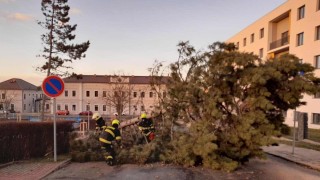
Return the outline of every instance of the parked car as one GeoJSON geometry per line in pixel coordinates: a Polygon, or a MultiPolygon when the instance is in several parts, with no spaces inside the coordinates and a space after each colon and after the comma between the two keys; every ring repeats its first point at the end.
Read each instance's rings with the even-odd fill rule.
{"type": "Polygon", "coordinates": [[[69,115],[70,114],[68,110],[59,110],[55,113],[58,115],[69,115]]]}
{"type": "Polygon", "coordinates": [[[92,111],[83,111],[78,114],[80,115],[91,115],[89,116],[93,115],[92,111]]]}

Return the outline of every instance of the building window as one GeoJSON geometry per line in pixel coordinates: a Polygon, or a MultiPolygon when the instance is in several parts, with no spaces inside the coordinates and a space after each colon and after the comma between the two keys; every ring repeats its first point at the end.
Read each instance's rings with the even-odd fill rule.
{"type": "Polygon", "coordinates": [[[299,8],[298,9],[298,20],[302,19],[303,17],[304,19],[305,13],[305,5],[304,5],[299,8]]]}
{"type": "Polygon", "coordinates": [[[259,51],[259,57],[262,58],[263,56],[263,49],[262,47],[259,51]]]}
{"type": "Polygon", "coordinates": [[[26,110],[26,104],[23,105],[23,110],[26,110]]]}
{"type": "Polygon", "coordinates": [[[57,110],[61,110],[61,105],[59,103],[57,106],[57,110]]]}
{"type": "Polygon", "coordinates": [[[1,98],[4,99],[5,99],[5,93],[2,93],[1,98]]]}
{"type": "Polygon", "coordinates": [[[90,111],[90,105],[86,105],[86,111],[90,111]]]}
{"type": "Polygon", "coordinates": [[[302,64],[303,64],[303,59],[299,59],[299,63],[302,64]]]}
{"type": "Polygon", "coordinates": [[[149,97],[152,98],[153,96],[153,92],[149,92],[149,97]]]}
{"type": "Polygon", "coordinates": [[[144,106],[141,106],[141,111],[145,111],[145,110],[144,106]]]}
{"type": "Polygon", "coordinates": [[[90,91],[86,91],[86,97],[90,97],[90,91]]]}
{"type": "Polygon", "coordinates": [[[23,95],[24,99],[26,99],[26,94],[23,95]]]}
{"type": "Polygon", "coordinates": [[[76,111],[76,105],[72,105],[72,111],[76,111]]]}
{"type": "Polygon", "coordinates": [[[10,110],[14,110],[14,104],[11,104],[10,106],[10,110]]]}
{"type": "Polygon", "coordinates": [[[302,33],[297,34],[297,46],[299,46],[303,45],[304,35],[303,31],[302,33]]]}
{"type": "Polygon", "coordinates": [[[320,124],[320,114],[318,113],[312,113],[312,123],[315,124],[320,124]]]}
{"type": "Polygon", "coordinates": [[[107,95],[106,91],[103,91],[103,97],[106,97],[107,95]]]}
{"type": "Polygon", "coordinates": [[[320,40],[320,25],[318,26],[317,26],[315,30],[315,36],[316,34],[315,39],[316,40],[320,40]]]}
{"type": "Polygon", "coordinates": [[[166,98],[166,92],[163,92],[163,98],[166,98]]]}
{"type": "Polygon", "coordinates": [[[72,96],[75,97],[76,95],[76,91],[72,91],[72,96]]]}
{"type": "Polygon", "coordinates": [[[243,41],[243,46],[246,46],[246,38],[244,38],[243,41]]]}
{"type": "Polygon", "coordinates": [[[46,110],[49,110],[50,107],[49,104],[46,104],[46,110]]]}
{"type": "Polygon", "coordinates": [[[95,91],[95,97],[98,97],[98,91],[95,91]]]}
{"type": "Polygon", "coordinates": [[[315,56],[315,68],[320,69],[320,55],[316,55],[318,56],[315,56]]]}
{"type": "Polygon", "coordinates": [[[98,111],[98,105],[95,105],[94,109],[95,107],[95,111],[98,111]]]}
{"type": "Polygon", "coordinates": [[[137,92],[134,92],[133,95],[133,97],[137,97],[137,92]]]}
{"type": "Polygon", "coordinates": [[[106,105],[103,105],[103,111],[106,111],[106,105]]]}
{"type": "Polygon", "coordinates": [[[264,28],[261,28],[260,31],[260,39],[264,37],[264,28]]]}
{"type": "Polygon", "coordinates": [[[68,97],[68,92],[69,91],[65,90],[65,97],[68,97]]]}
{"type": "Polygon", "coordinates": [[[145,96],[145,92],[141,92],[141,93],[140,97],[144,98],[145,96]]]}
{"type": "Polygon", "coordinates": [[[251,43],[255,42],[254,41],[254,33],[252,33],[251,36],[251,43]]]}
{"type": "Polygon", "coordinates": [[[68,110],[68,105],[65,105],[65,110],[68,110]]]}
{"type": "Polygon", "coordinates": [[[289,40],[288,36],[289,38],[289,33],[287,30],[285,33],[284,31],[281,35],[281,44],[282,46],[288,44],[289,40]]]}

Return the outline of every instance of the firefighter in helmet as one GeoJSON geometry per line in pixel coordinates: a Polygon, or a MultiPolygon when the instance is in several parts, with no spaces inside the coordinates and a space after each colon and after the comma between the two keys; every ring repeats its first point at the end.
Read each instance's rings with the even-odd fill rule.
{"type": "Polygon", "coordinates": [[[97,133],[99,134],[101,132],[106,128],[105,120],[103,119],[99,113],[94,113],[92,117],[93,121],[94,119],[96,123],[96,128],[95,128],[97,133]]]}
{"type": "Polygon", "coordinates": [[[151,118],[147,118],[147,114],[146,113],[142,113],[140,117],[141,121],[138,124],[139,129],[146,138],[148,143],[149,142],[152,141],[155,137],[154,130],[155,132],[155,130],[152,119],[151,118]]]}
{"type": "Polygon", "coordinates": [[[121,147],[121,134],[119,129],[118,128],[120,124],[120,122],[118,119],[114,119],[112,122],[112,126],[108,126],[104,129],[99,138],[100,144],[101,144],[101,148],[104,154],[104,156],[106,163],[111,166],[114,165],[115,161],[115,152],[113,148],[112,141],[116,140],[117,144],[121,147]]]}

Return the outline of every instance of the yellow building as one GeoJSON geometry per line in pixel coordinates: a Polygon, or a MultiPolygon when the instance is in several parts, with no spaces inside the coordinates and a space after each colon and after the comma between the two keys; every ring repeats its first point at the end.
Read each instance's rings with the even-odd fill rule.
{"type": "MultiPolygon", "coordinates": [[[[320,0],[287,0],[287,1],[272,11],[262,17],[235,35],[226,41],[235,43],[238,47],[239,51],[252,52],[261,58],[264,59],[275,57],[285,53],[293,54],[300,58],[302,62],[312,64],[316,69],[315,74],[320,78],[320,0]]],[[[310,96],[305,95],[304,98],[308,105],[297,108],[297,111],[307,113],[308,117],[308,125],[312,128],[320,128],[320,95],[310,96]]],[[[286,124],[293,126],[293,111],[291,110],[287,112],[286,119],[286,124]]]]}

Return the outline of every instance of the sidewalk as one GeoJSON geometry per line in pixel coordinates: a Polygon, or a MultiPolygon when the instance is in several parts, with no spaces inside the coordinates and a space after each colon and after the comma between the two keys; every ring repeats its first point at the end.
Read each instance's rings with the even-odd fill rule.
{"type": "Polygon", "coordinates": [[[283,144],[279,144],[279,146],[273,146],[263,147],[263,149],[266,153],[285,159],[310,168],[320,171],[320,151],[317,151],[309,149],[296,147],[294,149],[294,155],[292,152],[292,146],[287,145],[283,144]]]}
{"type": "Polygon", "coordinates": [[[58,162],[33,162],[25,161],[27,162],[21,161],[13,163],[9,163],[0,167],[0,179],[13,180],[35,180],[43,178],[54,171],[64,166],[70,162],[70,159],[67,160],[58,162]]]}

